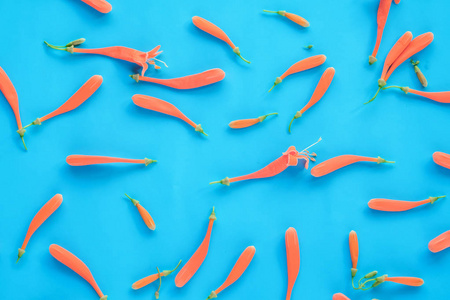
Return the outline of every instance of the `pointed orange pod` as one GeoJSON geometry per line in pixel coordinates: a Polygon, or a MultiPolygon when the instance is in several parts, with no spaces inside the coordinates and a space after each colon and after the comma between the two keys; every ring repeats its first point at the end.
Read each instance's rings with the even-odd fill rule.
{"type": "Polygon", "coordinates": [[[387,81],[395,69],[404,62],[408,59],[428,46],[433,41],[434,37],[433,33],[428,32],[414,38],[411,42],[399,56],[398,56],[390,67],[384,79],[387,81]]]}
{"type": "Polygon", "coordinates": [[[348,297],[341,293],[336,293],[335,295],[334,293],[332,300],[350,300],[350,298],[348,298],[348,297]]]}
{"type": "Polygon", "coordinates": [[[83,2],[87,4],[98,11],[105,14],[110,12],[112,9],[112,7],[110,3],[105,0],[80,0],[83,2]]]}
{"type": "Polygon", "coordinates": [[[312,56],[297,62],[287,69],[281,76],[277,77],[274,83],[274,84],[269,91],[269,92],[277,85],[283,81],[283,79],[292,74],[311,69],[321,65],[326,61],[326,56],[324,55],[315,55],[317,56],[312,56]]]}
{"type": "Polygon", "coordinates": [[[255,172],[246,175],[230,178],[227,177],[221,180],[212,182],[209,184],[215,184],[220,183],[229,186],[231,182],[236,182],[245,180],[265,178],[272,177],[282,172],[290,166],[297,166],[299,160],[304,160],[304,168],[308,170],[309,160],[315,161],[315,153],[310,153],[306,150],[308,149],[316,144],[321,141],[320,137],[319,140],[303,150],[299,152],[296,150],[295,146],[291,146],[278,158],[263,168],[255,172]]]}
{"type": "Polygon", "coordinates": [[[450,230],[441,234],[429,242],[428,247],[431,252],[436,253],[446,249],[450,247],[450,230]]]}
{"type": "Polygon", "coordinates": [[[27,151],[27,148],[25,143],[23,137],[25,133],[25,130],[22,125],[19,108],[19,102],[17,93],[15,88],[10,79],[4,70],[0,66],[0,90],[3,94],[5,98],[8,102],[12,109],[15,117],[18,129],[17,131],[21,138],[24,146],[27,151]]]}
{"type": "Polygon", "coordinates": [[[88,80],[64,103],[58,108],[52,112],[42,117],[37,119],[28,125],[24,127],[24,129],[30,126],[35,125],[41,125],[45,121],[59,115],[70,111],[75,109],[85,102],[101,85],[103,81],[102,76],[98,75],[94,75],[88,80]]]}
{"type": "Polygon", "coordinates": [[[31,222],[27,231],[26,236],[21,247],[19,248],[18,253],[18,258],[16,262],[17,263],[24,253],[29,240],[36,230],[51,216],[62,203],[63,199],[61,194],[56,194],[43,206],[41,208],[33,218],[31,222]]]}
{"type": "Polygon", "coordinates": [[[216,298],[219,293],[239,279],[247,268],[254,256],[256,250],[254,246],[249,246],[243,251],[223,284],[217,289],[210,294],[207,299],[211,299],[216,298]]]}
{"type": "Polygon", "coordinates": [[[147,226],[150,230],[155,230],[156,226],[154,221],[153,219],[146,209],[140,205],[139,201],[130,197],[129,195],[125,194],[132,202],[137,208],[139,212],[139,213],[147,226]]]}
{"type": "Polygon", "coordinates": [[[352,264],[351,275],[352,273],[352,278],[356,276],[357,270],[357,266],[359,254],[359,245],[357,236],[356,232],[352,230],[349,235],[349,246],[352,264]]]}
{"type": "Polygon", "coordinates": [[[387,83],[385,82],[386,78],[385,77],[389,68],[405,49],[408,47],[412,40],[413,36],[411,32],[407,31],[400,37],[391,49],[386,57],[383,67],[382,74],[380,78],[383,82],[382,81],[381,87],[382,87],[387,83]]]}
{"type": "Polygon", "coordinates": [[[428,203],[432,204],[439,199],[446,197],[447,196],[440,196],[436,197],[430,197],[427,199],[419,201],[410,201],[396,200],[377,198],[369,200],[368,206],[372,209],[382,211],[395,212],[406,211],[414,208],[428,203]]]}
{"type": "Polygon", "coordinates": [[[411,286],[416,286],[416,287],[420,286],[424,284],[424,280],[420,278],[412,277],[390,277],[386,276],[385,278],[384,276],[384,281],[397,283],[400,284],[411,286]]]}
{"type": "Polygon", "coordinates": [[[270,113],[265,115],[264,115],[257,118],[248,119],[236,120],[229,123],[229,127],[235,129],[237,129],[246,128],[262,122],[269,116],[272,115],[278,115],[278,113],[270,113]]]}
{"type": "Polygon", "coordinates": [[[202,242],[198,248],[192,256],[188,261],[178,273],[175,279],[175,285],[180,288],[184,286],[193,276],[195,274],[202,264],[207,255],[210,241],[213,224],[216,219],[215,210],[214,212],[214,206],[212,212],[209,218],[209,222],[207,232],[202,242]]]}
{"type": "Polygon", "coordinates": [[[16,90],[10,79],[4,70],[0,67],[0,90],[3,94],[6,100],[7,100],[11,107],[15,116],[16,122],[19,130],[22,129],[22,125],[20,115],[18,97],[16,90]]]}
{"type": "Polygon", "coordinates": [[[250,64],[250,61],[247,60],[242,57],[238,46],[237,48],[234,44],[223,30],[216,25],[205,19],[198,16],[194,16],[192,19],[193,24],[198,28],[203,31],[225,42],[232,48],[234,53],[238,55],[242,60],[250,64]]]}
{"type": "Polygon", "coordinates": [[[326,175],[339,169],[358,162],[376,162],[377,164],[386,163],[396,163],[392,161],[387,161],[380,157],[375,158],[355,155],[340,155],[342,156],[337,156],[327,160],[317,165],[311,169],[311,174],[315,177],[320,177],[326,175]]]}
{"type": "Polygon", "coordinates": [[[132,289],[136,290],[146,286],[153,282],[157,280],[161,277],[165,277],[169,275],[173,272],[178,268],[182,261],[180,260],[176,267],[174,269],[170,270],[163,270],[162,272],[150,275],[144,278],[139,280],[132,284],[132,289]]]}
{"type": "Polygon", "coordinates": [[[219,68],[215,68],[199,73],[182,77],[177,78],[165,79],[154,78],[142,76],[138,74],[130,75],[136,82],[143,81],[154,83],[166,86],[177,89],[193,89],[213,84],[219,82],[225,78],[225,72],[219,68]]]}
{"type": "Polygon", "coordinates": [[[289,126],[288,131],[291,132],[291,126],[294,120],[301,117],[303,114],[305,112],[319,101],[324,95],[328,89],[333,79],[335,72],[335,68],[331,67],[325,70],[320,79],[318,84],[315,89],[308,103],[299,111],[297,111],[290,123],[289,126]]]}
{"type": "Polygon", "coordinates": [[[294,22],[303,27],[309,27],[310,25],[310,24],[307,20],[302,17],[295,14],[284,11],[277,11],[263,10],[264,12],[280,14],[278,15],[283,16],[294,22]]]}
{"type": "Polygon", "coordinates": [[[449,154],[442,152],[434,152],[432,158],[433,156],[433,161],[437,164],[445,168],[450,169],[450,154],[449,154]]]}
{"type": "Polygon", "coordinates": [[[196,131],[201,133],[207,136],[207,135],[203,130],[200,124],[196,124],[185,115],[176,107],[172,104],[166,101],[154,97],[136,94],[132,96],[133,103],[138,106],[147,109],[151,110],[168,115],[178,118],[184,121],[194,128],[196,131]]]}
{"type": "Polygon", "coordinates": [[[399,4],[400,2],[400,0],[394,0],[395,4],[399,4]]]}
{"type": "Polygon", "coordinates": [[[132,159],[112,157],[105,156],[85,155],[70,155],[65,158],[68,165],[75,166],[83,166],[99,164],[114,163],[128,163],[143,164],[147,166],[152,163],[156,162],[158,161],[146,158],[142,159],[132,159]]]}
{"type": "Polygon", "coordinates": [[[408,31],[400,37],[391,49],[388,54],[385,60],[381,76],[378,82],[378,88],[374,96],[368,101],[363,104],[367,104],[373,101],[377,96],[380,91],[386,84],[386,75],[389,69],[394,62],[410,44],[413,36],[411,32],[408,31]]]}
{"type": "Polygon", "coordinates": [[[95,280],[91,272],[87,266],[77,257],[67,250],[60,246],[55,244],[51,244],[49,248],[50,254],[57,260],[71,269],[89,283],[94,289],[97,293],[101,300],[107,300],[107,296],[103,294],[95,280]]]}
{"type": "Polygon", "coordinates": [[[377,14],[377,34],[376,41],[374,49],[372,53],[369,57],[369,64],[371,65],[375,62],[377,61],[376,57],[381,41],[383,33],[385,27],[389,12],[392,1],[393,0],[380,0],[380,1],[377,14]]]}
{"type": "Polygon", "coordinates": [[[289,300],[291,297],[292,291],[299,272],[300,264],[300,252],[298,238],[296,230],[290,226],[285,234],[286,253],[287,261],[288,283],[287,289],[286,300],[289,300]]]}
{"type": "Polygon", "coordinates": [[[417,95],[437,102],[444,103],[450,103],[450,91],[440,92],[426,92],[412,89],[408,87],[404,87],[398,86],[393,85],[393,86],[384,87],[383,90],[393,88],[397,88],[402,90],[405,94],[409,94],[409,93],[417,95]]]}

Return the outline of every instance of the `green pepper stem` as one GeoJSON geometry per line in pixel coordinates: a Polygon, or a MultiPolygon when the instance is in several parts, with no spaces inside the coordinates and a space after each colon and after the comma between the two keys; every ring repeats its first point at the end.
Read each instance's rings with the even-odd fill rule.
{"type": "Polygon", "coordinates": [[[384,89],[382,90],[393,88],[397,88],[401,89],[403,87],[399,86],[393,85],[391,86],[381,88],[384,89]]]}
{"type": "Polygon", "coordinates": [[[296,119],[295,116],[294,116],[290,122],[288,129],[288,132],[291,133],[291,126],[294,120],[296,119]]]}
{"type": "Polygon", "coordinates": [[[278,115],[278,114],[276,111],[275,113],[271,113],[264,115],[258,117],[259,121],[259,122],[263,122],[268,116],[274,115],[278,115]]]}
{"type": "Polygon", "coordinates": [[[132,198],[127,194],[125,192],[126,197],[128,197],[132,202],[135,206],[140,202],[132,198]]]}
{"type": "Polygon", "coordinates": [[[180,260],[176,267],[174,269],[166,271],[163,271],[164,276],[166,276],[170,274],[176,270],[180,265],[182,261],[183,260],[180,260]],[[167,273],[164,273],[165,272],[167,273]]]}
{"type": "MultiPolygon", "coordinates": [[[[364,287],[366,283],[373,281],[376,281],[376,279],[370,279],[368,280],[367,280],[361,284],[361,287],[364,287]]],[[[371,289],[372,287],[373,289],[373,285],[371,286],[370,287],[365,289],[363,288],[360,289],[364,291],[371,289]]]]}
{"type": "Polygon", "coordinates": [[[25,150],[28,150],[26,144],[24,140],[24,138],[25,137],[21,136],[21,139],[23,143],[25,150]]]}
{"type": "Polygon", "coordinates": [[[33,122],[23,127],[23,129],[25,129],[33,125],[34,125],[33,122]]]}
{"type": "Polygon", "coordinates": [[[272,11],[263,9],[264,12],[273,13],[279,13],[276,11],[272,11]]]}
{"type": "Polygon", "coordinates": [[[355,289],[356,290],[360,288],[355,288],[354,283],[354,278],[352,275],[352,285],[353,289],[355,289]]]}
{"type": "Polygon", "coordinates": [[[162,281],[161,279],[161,275],[160,271],[158,267],[156,267],[158,273],[159,281],[159,285],[157,291],[155,293],[155,298],[158,299],[159,299],[159,293],[161,286],[162,281]]]}
{"type": "Polygon", "coordinates": [[[55,46],[51,44],[47,43],[49,42],[44,41],[45,44],[49,47],[53,49],[65,51],[67,51],[67,47],[63,46],[55,46]]]}
{"type": "Polygon", "coordinates": [[[362,285],[361,286],[361,281],[365,278],[363,277],[362,276],[358,282],[358,289],[360,289],[362,285]]]}
{"type": "Polygon", "coordinates": [[[240,54],[237,54],[242,60],[249,64],[251,63],[251,62],[242,57],[243,56],[239,53],[240,54]]]}
{"type": "Polygon", "coordinates": [[[367,104],[373,101],[377,96],[381,89],[381,87],[379,87],[375,95],[368,101],[363,104],[367,104]]]}

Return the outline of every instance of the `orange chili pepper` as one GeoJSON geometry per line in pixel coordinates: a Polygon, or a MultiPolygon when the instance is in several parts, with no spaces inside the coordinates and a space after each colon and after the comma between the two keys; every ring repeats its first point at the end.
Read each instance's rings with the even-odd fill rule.
{"type": "Polygon", "coordinates": [[[212,212],[209,218],[209,222],[207,232],[204,239],[199,247],[188,261],[178,273],[175,279],[175,285],[180,288],[184,286],[193,276],[197,271],[202,264],[207,255],[210,241],[213,224],[216,219],[215,210],[214,212],[214,206],[212,212]]]}
{"type": "Polygon", "coordinates": [[[59,115],[75,109],[85,102],[100,86],[103,80],[102,76],[98,75],[94,75],[87,81],[64,103],[58,108],[52,112],[42,117],[37,119],[31,123],[22,128],[26,129],[30,126],[35,125],[41,125],[45,121],[59,115]]]}
{"type": "Polygon", "coordinates": [[[430,197],[427,199],[419,201],[409,201],[395,200],[376,198],[369,201],[368,205],[371,209],[383,211],[395,212],[406,211],[414,208],[428,203],[433,204],[439,199],[446,197],[447,196],[439,196],[437,197],[430,197]]]}
{"type": "Polygon", "coordinates": [[[111,157],[104,156],[84,155],[69,155],[66,159],[67,163],[72,166],[82,166],[99,164],[114,163],[129,163],[144,164],[147,166],[152,163],[156,162],[158,161],[146,158],[142,159],[131,159],[111,157]]]}
{"type": "Polygon", "coordinates": [[[80,276],[88,282],[94,289],[97,293],[101,300],[107,300],[108,296],[103,294],[96,282],[91,272],[87,266],[77,257],[67,250],[60,246],[55,244],[51,244],[49,248],[50,254],[57,260],[71,269],[80,276]]]}
{"type": "Polygon", "coordinates": [[[294,120],[301,117],[303,114],[305,112],[314,105],[323,97],[330,85],[333,79],[335,72],[335,68],[331,67],[325,70],[320,79],[318,84],[311,97],[308,103],[299,111],[297,111],[290,123],[289,126],[288,131],[291,132],[291,126],[294,120]]]}
{"type": "Polygon", "coordinates": [[[413,36],[411,32],[407,31],[406,33],[401,36],[391,49],[388,54],[385,60],[382,72],[382,74],[378,82],[380,87],[382,87],[387,84],[386,83],[386,75],[388,71],[389,68],[405,49],[408,47],[412,40],[413,36]]]}
{"type": "Polygon", "coordinates": [[[17,263],[25,252],[26,247],[31,237],[38,228],[51,216],[62,203],[63,199],[61,194],[57,194],[51,198],[37,213],[33,218],[30,224],[25,238],[22,245],[18,251],[18,258],[16,262],[17,263]]]}
{"type": "Polygon", "coordinates": [[[25,133],[25,129],[23,129],[20,116],[18,96],[14,86],[5,71],[0,67],[0,91],[1,91],[11,107],[15,116],[16,121],[18,128],[17,132],[18,132],[22,140],[24,146],[27,151],[27,148],[25,143],[23,137],[25,133]]]}
{"type": "Polygon", "coordinates": [[[274,85],[270,88],[269,92],[277,85],[282,82],[283,79],[288,76],[292,74],[311,69],[321,65],[326,61],[326,56],[324,55],[315,55],[317,56],[312,56],[297,62],[287,69],[281,76],[276,78],[274,85]]]}
{"type": "Polygon", "coordinates": [[[388,275],[384,275],[376,278],[376,282],[374,285],[378,282],[378,285],[384,282],[392,282],[410,286],[420,286],[424,284],[424,283],[423,279],[414,277],[388,277],[388,275]]]}
{"type": "Polygon", "coordinates": [[[192,19],[193,24],[198,28],[203,31],[225,42],[232,48],[234,53],[238,55],[243,61],[250,64],[250,61],[247,60],[242,57],[238,46],[237,48],[234,44],[223,30],[216,25],[210,22],[203,18],[196,16],[195,15],[192,19]]]}
{"type": "Polygon", "coordinates": [[[265,167],[257,171],[250,174],[232,178],[227,177],[219,181],[214,181],[209,184],[213,184],[220,183],[228,186],[231,184],[229,183],[245,180],[264,178],[271,177],[276,175],[280,173],[290,166],[297,166],[299,158],[305,160],[305,167],[307,170],[310,160],[315,161],[315,153],[311,154],[306,150],[321,141],[321,137],[319,140],[305,149],[300,152],[297,151],[294,146],[289,147],[287,151],[283,153],[283,155],[265,167]]]}
{"type": "Polygon", "coordinates": [[[131,97],[134,103],[134,104],[140,107],[158,112],[176,117],[184,121],[193,127],[196,131],[201,133],[207,136],[207,134],[202,130],[201,124],[197,124],[192,121],[186,116],[177,108],[172,104],[163,100],[154,97],[142,95],[135,95],[131,97]]]}
{"type": "Polygon", "coordinates": [[[412,32],[408,31],[400,37],[391,49],[388,54],[385,60],[381,76],[378,82],[378,87],[377,91],[373,97],[368,101],[365,104],[372,102],[377,96],[380,91],[386,84],[386,75],[389,69],[394,62],[410,44],[412,39],[412,32]]]}
{"type": "Polygon", "coordinates": [[[141,205],[140,205],[139,201],[136,200],[130,197],[129,195],[125,194],[132,202],[137,208],[139,212],[139,213],[147,226],[150,230],[155,230],[156,226],[154,221],[153,219],[146,209],[141,205]]]}
{"type": "Polygon", "coordinates": [[[232,284],[241,277],[244,272],[252,260],[256,250],[254,246],[249,246],[243,251],[223,284],[217,289],[210,294],[207,299],[211,299],[216,298],[219,293],[232,284]]]}
{"type": "Polygon", "coordinates": [[[305,19],[295,14],[286,12],[287,11],[277,11],[263,10],[264,12],[280,14],[278,15],[285,17],[303,27],[309,27],[310,25],[310,23],[305,19]]]}
{"type": "Polygon", "coordinates": [[[138,74],[130,75],[136,82],[143,81],[154,83],[166,86],[177,89],[192,89],[201,87],[209,85],[220,81],[225,78],[225,72],[218,68],[208,70],[200,73],[177,78],[167,79],[152,78],[138,75],[138,74]]]}
{"type": "Polygon", "coordinates": [[[445,168],[450,169],[450,154],[449,154],[442,152],[434,152],[432,156],[435,163],[445,168]]]}
{"type": "Polygon", "coordinates": [[[400,2],[400,0],[394,0],[395,4],[399,4],[400,2]]]}
{"type": "Polygon", "coordinates": [[[353,155],[340,155],[342,156],[337,156],[327,160],[317,165],[311,169],[311,174],[315,177],[319,177],[323,176],[354,163],[367,161],[368,162],[376,162],[377,164],[386,163],[396,163],[392,161],[387,161],[380,157],[376,158],[368,157],[353,155]]]}
{"type": "Polygon", "coordinates": [[[413,94],[424,97],[437,102],[444,103],[450,103],[450,91],[440,92],[426,92],[412,89],[408,87],[394,86],[395,85],[392,86],[384,87],[383,90],[391,88],[398,88],[400,89],[406,94],[410,93],[413,94]]]}
{"type": "Polygon", "coordinates": [[[397,67],[412,56],[419,52],[429,45],[433,41],[434,37],[433,33],[429,32],[418,36],[411,41],[404,49],[404,45],[408,42],[410,36],[407,31],[397,42],[391,50],[386,60],[382,75],[378,82],[379,87],[375,95],[368,101],[365,104],[372,102],[376,97],[381,89],[386,85],[386,82],[397,67]],[[387,63],[392,61],[390,60],[394,59],[392,63],[386,68],[387,63]]]}
{"type": "Polygon", "coordinates": [[[341,293],[336,293],[335,295],[334,293],[332,300],[351,300],[348,297],[341,293]]]}
{"type": "Polygon", "coordinates": [[[434,253],[439,252],[449,247],[450,247],[450,230],[443,233],[430,241],[428,245],[429,250],[434,253]]]}
{"type": "Polygon", "coordinates": [[[273,115],[278,115],[278,113],[270,113],[265,115],[264,115],[257,118],[248,119],[236,120],[229,123],[229,127],[235,129],[237,129],[246,128],[264,121],[268,116],[273,115]]]}
{"type": "Polygon", "coordinates": [[[126,61],[137,64],[143,68],[141,74],[143,76],[148,68],[148,64],[154,65],[155,69],[161,68],[155,64],[155,61],[159,61],[168,66],[163,62],[156,58],[162,51],[157,52],[160,48],[159,45],[153,49],[147,52],[139,51],[131,48],[120,46],[116,46],[100,48],[92,49],[76,48],[75,45],[67,46],[56,46],[48,43],[44,41],[45,44],[52,49],[66,51],[70,53],[77,53],[94,54],[106,56],[126,61]]]}
{"type": "Polygon", "coordinates": [[[359,245],[357,236],[356,232],[352,230],[349,235],[349,246],[352,264],[351,272],[352,278],[352,286],[353,284],[353,279],[355,276],[357,272],[357,266],[359,254],[359,245]]]}
{"type": "Polygon", "coordinates": [[[380,0],[380,3],[378,8],[377,17],[377,36],[375,46],[371,56],[369,56],[369,64],[371,65],[375,62],[377,61],[376,57],[381,41],[384,29],[388,16],[392,0],[380,0]]]}
{"type": "Polygon", "coordinates": [[[396,59],[390,67],[384,79],[386,82],[393,72],[398,66],[411,57],[425,48],[433,41],[434,37],[433,33],[428,32],[414,38],[411,42],[405,49],[396,59]]]}
{"type": "Polygon", "coordinates": [[[286,253],[287,261],[288,283],[286,299],[287,300],[291,299],[292,290],[299,272],[300,264],[300,254],[298,238],[296,230],[290,226],[285,234],[286,253]]]}
{"type": "Polygon", "coordinates": [[[146,286],[162,277],[165,277],[169,275],[177,269],[181,263],[181,260],[180,260],[176,267],[172,270],[163,270],[162,272],[150,275],[144,278],[139,280],[132,284],[132,289],[136,290],[146,286]]]}
{"type": "Polygon", "coordinates": [[[104,0],[80,0],[83,2],[87,4],[98,11],[102,13],[109,13],[112,9],[112,8],[111,4],[104,0]]]}

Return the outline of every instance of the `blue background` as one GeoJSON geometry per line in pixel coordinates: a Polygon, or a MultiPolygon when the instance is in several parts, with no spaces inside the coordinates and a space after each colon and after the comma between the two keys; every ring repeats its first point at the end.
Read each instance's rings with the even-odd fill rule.
{"type": "MultiPolygon", "coordinates": [[[[399,214],[372,212],[366,205],[372,197],[413,200],[449,193],[450,172],[432,163],[433,151],[450,152],[448,136],[449,107],[395,90],[385,91],[371,105],[363,105],[375,92],[385,56],[398,38],[409,29],[415,36],[431,30],[436,38],[429,47],[415,56],[429,81],[428,91],[446,91],[449,85],[448,2],[405,0],[391,8],[376,65],[366,63],[375,43],[377,1],[235,1],[177,1],[111,0],[112,12],[104,16],[78,0],[49,0],[45,1],[0,1],[0,63],[18,90],[22,120],[25,125],[55,109],[66,100],[92,75],[99,74],[105,79],[102,86],[82,107],[27,130],[25,137],[30,151],[25,152],[17,135],[15,121],[8,103],[0,96],[0,156],[2,195],[0,210],[0,290],[1,299],[97,299],[96,294],[86,282],[50,256],[47,246],[56,242],[82,259],[90,268],[102,291],[112,299],[152,299],[157,284],[133,292],[131,283],[156,271],[155,266],[171,270],[181,258],[186,262],[204,238],[211,209],[215,204],[218,221],[214,224],[209,253],[195,277],[182,289],[174,287],[174,275],[163,279],[160,299],[201,299],[222,284],[241,252],[249,245],[256,246],[256,255],[242,278],[218,296],[223,299],[284,299],[287,285],[284,233],[289,226],[297,228],[301,250],[301,266],[292,299],[330,299],[334,293],[343,292],[353,299],[446,299],[450,265],[450,251],[433,254],[426,248],[430,239],[449,229],[449,200],[399,214]],[[127,76],[139,70],[133,64],[99,56],[64,53],[47,48],[42,41],[61,45],[80,37],[86,38],[85,48],[123,45],[147,52],[160,43],[164,52],[160,57],[170,66],[157,71],[149,70],[147,76],[170,78],[196,73],[213,68],[222,68],[227,74],[222,82],[201,89],[180,91],[143,82],[137,84],[127,76]],[[321,178],[313,178],[306,169],[292,167],[274,178],[236,183],[229,187],[208,185],[209,181],[251,173],[272,161],[293,144],[301,150],[322,136],[324,140],[314,148],[319,162],[340,154],[356,154],[396,160],[396,165],[359,164],[321,178]],[[350,289],[350,260],[348,250],[348,232],[356,229],[360,242],[360,276],[375,269],[392,276],[416,276],[425,279],[425,285],[416,288],[387,283],[367,293],[350,289]],[[168,100],[201,125],[210,136],[205,138],[181,121],[136,107],[131,100],[132,94],[145,94],[168,100]],[[109,165],[86,167],[69,167],[64,160],[70,153],[158,159],[158,163],[145,168],[139,165],[109,165]],[[30,221],[39,208],[56,193],[62,193],[65,201],[52,217],[36,232],[19,264],[14,263],[30,221]],[[291,136],[286,131],[291,118],[309,99],[323,71],[331,65],[336,69],[335,79],[325,97],[294,124],[291,136]],[[252,64],[242,62],[227,45],[195,28],[190,19],[197,14],[221,26],[252,64]],[[269,94],[271,83],[296,61],[315,54],[328,55],[324,66],[288,77],[269,94]],[[226,126],[231,120],[254,117],[276,111],[280,115],[246,130],[231,130],[226,126]],[[155,219],[157,231],[148,230],[124,192],[141,201],[155,219]],[[280,16],[262,13],[262,9],[283,9],[303,16],[312,24],[307,30],[280,16]],[[309,51],[302,48],[311,43],[315,47],[309,51]]],[[[410,64],[404,62],[387,82],[421,89],[410,64]]]]}

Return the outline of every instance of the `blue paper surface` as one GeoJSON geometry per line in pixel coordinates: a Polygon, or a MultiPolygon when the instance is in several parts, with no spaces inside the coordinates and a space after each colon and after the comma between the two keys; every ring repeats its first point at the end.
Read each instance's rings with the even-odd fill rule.
{"type": "MultiPolygon", "coordinates": [[[[98,299],[93,289],[81,278],[50,256],[48,248],[53,242],[71,251],[88,265],[103,292],[111,299],[152,299],[157,283],[134,292],[130,284],[161,269],[172,269],[181,258],[185,264],[204,238],[213,204],[217,215],[206,260],[193,278],[181,290],[174,285],[175,274],[163,279],[159,299],[203,299],[222,284],[241,252],[250,244],[256,247],[255,257],[242,277],[218,296],[222,299],[284,299],[287,279],[284,233],[290,225],[298,231],[302,266],[291,299],[331,299],[334,293],[342,292],[352,299],[446,299],[450,249],[433,255],[426,246],[431,239],[450,228],[448,199],[403,213],[371,212],[366,203],[374,197],[417,201],[449,192],[450,171],[432,163],[433,151],[449,152],[448,123],[450,107],[396,90],[383,91],[372,104],[362,105],[375,93],[385,56],[398,38],[408,29],[415,36],[431,30],[436,38],[430,46],[415,56],[428,80],[427,91],[449,91],[448,2],[408,0],[392,6],[378,55],[379,61],[370,67],[367,62],[376,38],[377,1],[259,1],[186,1],[110,0],[114,10],[105,16],[78,0],[49,0],[45,1],[0,1],[0,64],[14,84],[19,96],[22,121],[25,125],[59,107],[92,75],[101,74],[104,80],[99,90],[78,109],[28,129],[25,138],[30,151],[24,152],[12,112],[4,97],[0,95],[0,156],[2,196],[0,207],[0,298],[5,299],[98,299]],[[141,70],[133,64],[104,57],[51,50],[42,41],[61,45],[80,37],[87,38],[84,49],[120,45],[148,52],[160,43],[168,68],[147,71],[146,76],[173,78],[221,67],[227,74],[222,82],[200,89],[181,91],[144,82],[136,83],[127,76],[141,70]],[[340,154],[355,154],[396,160],[395,165],[357,164],[318,179],[300,167],[291,167],[274,178],[210,186],[210,181],[247,174],[264,167],[292,145],[301,150],[321,137],[323,141],[313,148],[319,162],[340,154]],[[426,284],[417,288],[387,283],[367,292],[351,290],[348,232],[357,231],[360,243],[359,276],[377,269],[382,275],[422,277],[426,284]],[[195,122],[201,124],[210,137],[204,137],[180,120],[139,108],[130,101],[133,94],[151,95],[171,102],[195,122]],[[69,154],[82,154],[157,159],[158,163],[148,166],[119,164],[72,168],[64,162],[69,154]],[[16,255],[34,213],[57,192],[65,197],[62,206],[34,233],[20,262],[15,265],[16,255]],[[286,131],[293,114],[307,103],[323,71],[332,65],[337,72],[325,97],[294,123],[291,135],[286,131]],[[196,14],[221,26],[251,65],[240,60],[226,44],[197,29],[190,20],[196,14]],[[318,53],[328,56],[324,66],[288,77],[268,94],[275,78],[297,61],[318,53]],[[253,127],[233,131],[226,125],[232,120],[256,117],[273,112],[280,113],[253,127]],[[125,193],[137,199],[154,216],[156,231],[149,231],[125,193]],[[261,9],[284,10],[301,15],[312,25],[305,29],[281,16],[263,13],[261,9]],[[310,51],[302,47],[312,44],[310,51]]],[[[422,90],[411,65],[405,61],[387,82],[422,90]]]]}

